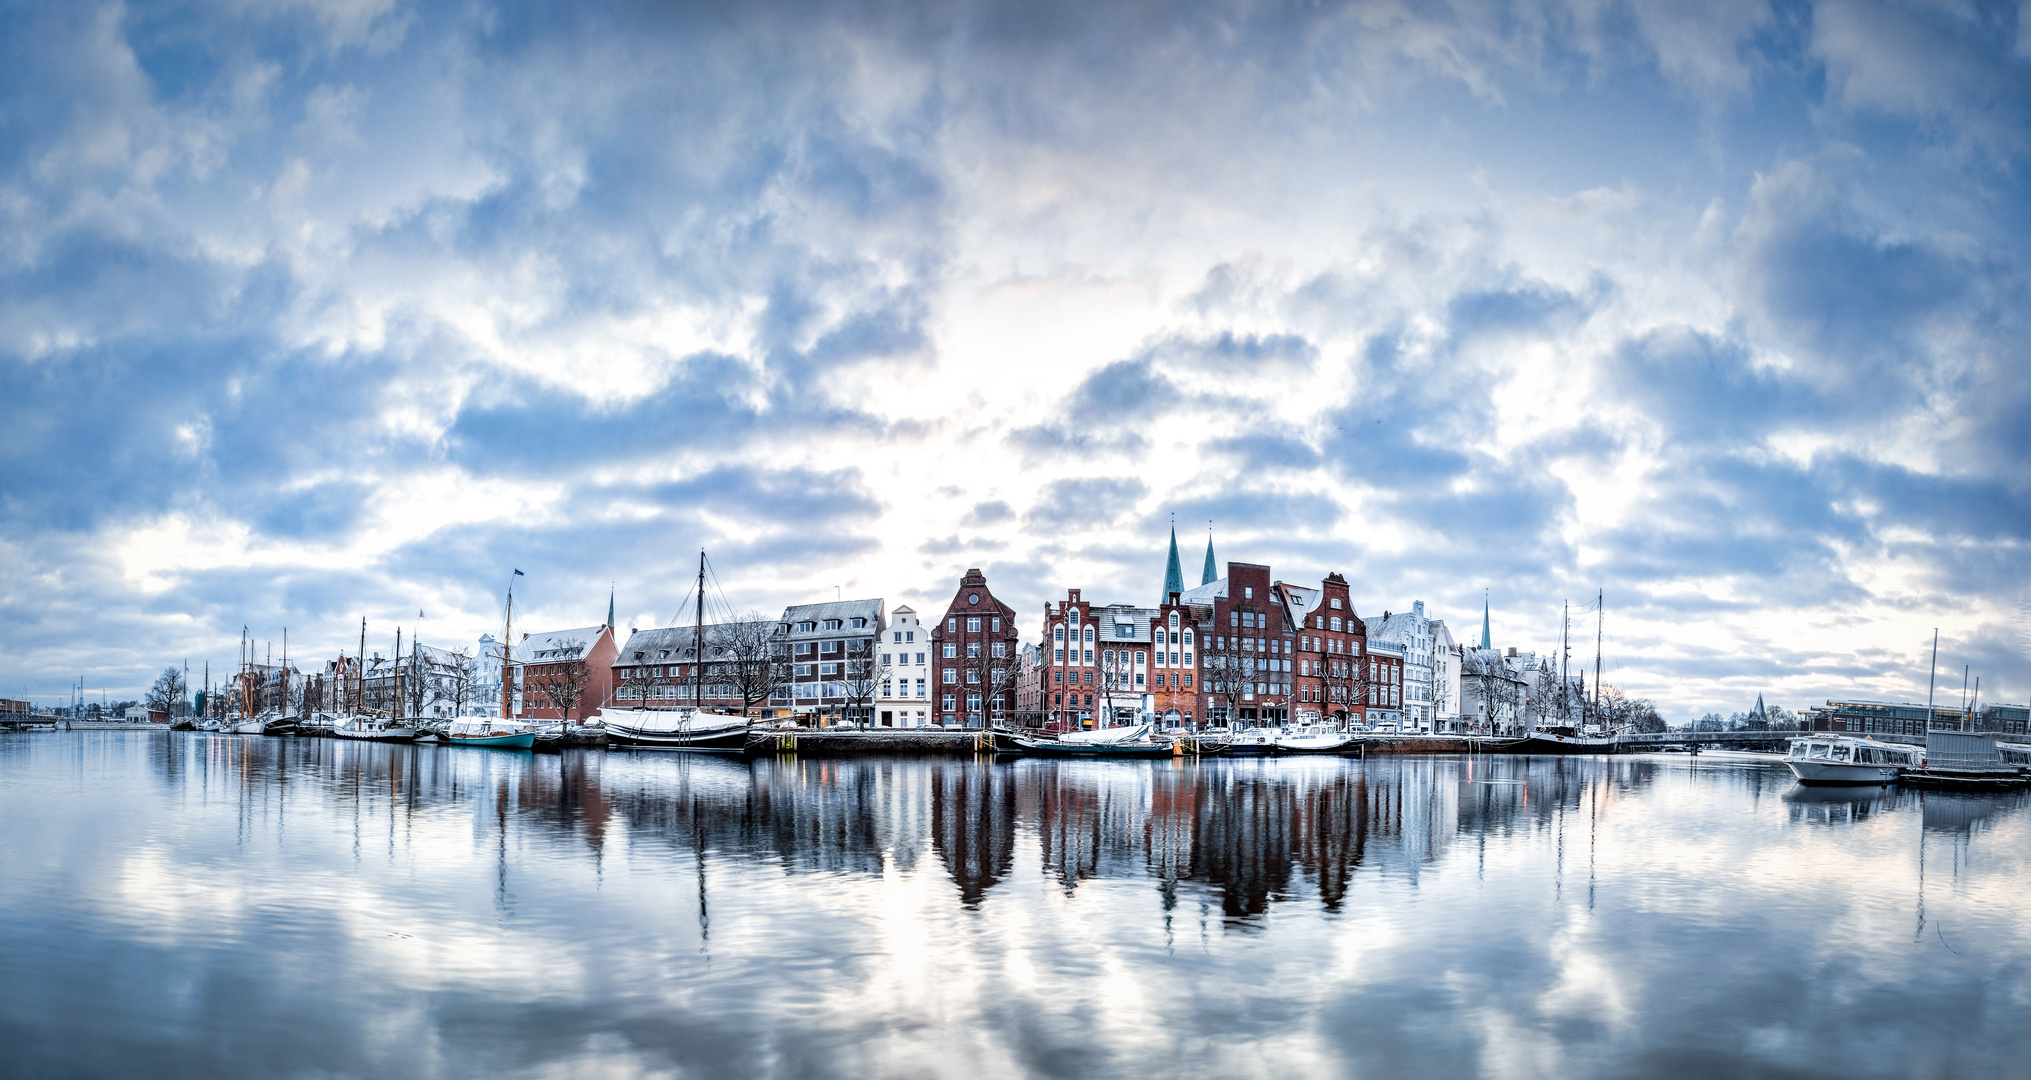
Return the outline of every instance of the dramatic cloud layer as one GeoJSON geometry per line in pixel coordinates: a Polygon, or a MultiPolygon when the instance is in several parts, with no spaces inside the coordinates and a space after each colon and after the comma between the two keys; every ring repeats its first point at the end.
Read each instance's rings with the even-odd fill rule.
{"type": "Polygon", "coordinates": [[[508,5],[302,0],[277,5],[29,4],[0,14],[0,693],[54,699],[73,678],[127,697],[167,662],[229,662],[242,625],[311,656],[425,610],[425,638],[464,643],[493,625],[510,569],[524,569],[527,626],[596,622],[613,583],[622,627],[669,621],[703,546],[737,608],[856,593],[938,608],[969,565],[1027,614],[1069,585],[1099,599],[1154,600],[1173,514],[1194,572],[1209,519],[1222,557],[1270,563],[1288,581],[1347,573],[1365,615],[1423,600],[1465,637],[1487,589],[1500,644],[1549,648],[1562,601],[1606,592],[1610,680],[1658,699],[1671,717],[1836,696],[1922,697],[1929,636],[2006,698],[2031,694],[2023,610],[2031,564],[2031,379],[2025,379],[2031,27],[2018,7],[1941,4],[1504,4],[508,5]]]}

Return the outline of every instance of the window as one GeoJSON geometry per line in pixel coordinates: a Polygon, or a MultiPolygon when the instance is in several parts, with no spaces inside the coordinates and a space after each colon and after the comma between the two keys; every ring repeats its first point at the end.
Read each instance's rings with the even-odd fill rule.
{"type": "Polygon", "coordinates": [[[1179,626],[1180,617],[1178,612],[1172,611],[1169,615],[1169,625],[1174,629],[1179,626]]]}
{"type": "Polygon", "coordinates": [[[955,694],[943,694],[941,700],[942,710],[949,711],[955,708],[955,694]]]}
{"type": "Polygon", "coordinates": [[[957,654],[957,644],[954,642],[945,642],[943,645],[942,656],[947,659],[956,658],[957,654]]]}
{"type": "Polygon", "coordinates": [[[1142,688],[1145,684],[1145,675],[1142,671],[1135,672],[1135,685],[1142,688]]]}
{"type": "Polygon", "coordinates": [[[1103,650],[1102,657],[1103,664],[1110,667],[1114,665],[1115,657],[1113,650],[1103,650]]]}
{"type": "Polygon", "coordinates": [[[1342,601],[1338,598],[1334,598],[1330,600],[1330,608],[1337,610],[1342,608],[1342,601]]]}
{"type": "Polygon", "coordinates": [[[856,617],[851,620],[852,628],[859,629],[865,628],[867,620],[863,617],[856,617]]]}
{"type": "Polygon", "coordinates": [[[1089,626],[1084,629],[1084,641],[1091,644],[1095,639],[1094,635],[1095,633],[1094,628],[1089,626]]]}
{"type": "Polygon", "coordinates": [[[886,666],[891,664],[891,654],[885,653],[881,653],[879,659],[879,664],[886,666]]]}
{"type": "Polygon", "coordinates": [[[1001,618],[997,616],[991,619],[991,631],[998,632],[1002,630],[1001,622],[1001,618]]]}
{"type": "Polygon", "coordinates": [[[916,681],[916,697],[921,698],[926,697],[926,680],[919,677],[916,681]]]}
{"type": "Polygon", "coordinates": [[[980,673],[978,669],[970,668],[966,672],[966,682],[970,684],[978,684],[980,681],[980,673]]]}
{"type": "Polygon", "coordinates": [[[1240,612],[1230,611],[1230,626],[1238,628],[1241,624],[1240,612]]]}
{"type": "Polygon", "coordinates": [[[891,697],[891,681],[886,679],[881,682],[880,689],[880,696],[884,698],[891,697]]]}
{"type": "Polygon", "coordinates": [[[823,628],[828,631],[833,631],[841,628],[841,621],[837,619],[829,619],[824,621],[823,628]]]}
{"type": "Polygon", "coordinates": [[[906,631],[902,640],[906,643],[914,643],[914,631],[906,631]]]}
{"type": "Polygon", "coordinates": [[[1252,599],[1253,594],[1252,591],[1252,587],[1248,587],[1244,586],[1244,598],[1248,599],[1252,599]]]}
{"type": "Polygon", "coordinates": [[[1146,663],[1147,655],[1144,651],[1137,651],[1134,655],[1135,663],[1140,666],[1146,663]]]}
{"type": "Polygon", "coordinates": [[[1058,670],[1054,672],[1055,677],[1054,682],[1058,685],[1063,685],[1064,681],[1064,670],[1058,670]]]}
{"type": "Polygon", "coordinates": [[[1342,630],[1342,626],[1341,619],[1337,617],[1333,617],[1330,621],[1330,628],[1337,632],[1342,630]]]}
{"type": "Polygon", "coordinates": [[[976,658],[981,655],[980,650],[981,647],[979,642],[968,642],[966,645],[966,654],[968,658],[976,658]]]}
{"type": "Polygon", "coordinates": [[[969,693],[967,696],[968,711],[976,713],[980,711],[982,699],[981,695],[977,693],[969,693]]]}
{"type": "Polygon", "coordinates": [[[1084,650],[1083,657],[1083,662],[1089,665],[1094,662],[1094,653],[1092,649],[1084,650]]]}
{"type": "Polygon", "coordinates": [[[818,628],[815,622],[806,621],[798,624],[797,628],[799,632],[813,632],[818,628]]]}
{"type": "Polygon", "coordinates": [[[967,621],[967,631],[970,633],[978,633],[981,629],[981,617],[969,617],[967,621]]]}
{"type": "Polygon", "coordinates": [[[1053,657],[1054,663],[1062,665],[1065,661],[1065,650],[1062,648],[1058,648],[1053,651],[1053,657]]]}
{"type": "Polygon", "coordinates": [[[1065,633],[1063,625],[1057,625],[1053,627],[1053,640],[1059,643],[1063,643],[1065,639],[1065,633]]]}
{"type": "Polygon", "coordinates": [[[969,594],[968,599],[968,603],[971,605],[977,605],[979,602],[979,594],[969,594]]]}
{"type": "Polygon", "coordinates": [[[921,652],[915,653],[915,665],[922,666],[926,664],[926,654],[921,652]]]}
{"type": "Polygon", "coordinates": [[[992,644],[991,651],[991,655],[998,658],[1006,656],[1006,642],[997,641],[992,644]]]}
{"type": "Polygon", "coordinates": [[[948,618],[947,632],[957,632],[957,618],[948,618]]]}
{"type": "Polygon", "coordinates": [[[838,674],[838,669],[839,665],[836,663],[828,662],[819,664],[819,674],[822,676],[833,676],[838,674]]]}
{"type": "Polygon", "coordinates": [[[797,676],[808,676],[814,673],[812,664],[799,664],[794,667],[797,676]]]}
{"type": "Polygon", "coordinates": [[[897,631],[893,633],[893,638],[892,643],[902,643],[904,639],[901,631],[897,631]]]}

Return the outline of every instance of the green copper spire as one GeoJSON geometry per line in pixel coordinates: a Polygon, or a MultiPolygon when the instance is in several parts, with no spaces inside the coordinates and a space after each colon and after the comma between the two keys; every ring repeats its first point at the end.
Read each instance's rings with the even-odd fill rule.
{"type": "Polygon", "coordinates": [[[1171,531],[1169,551],[1162,598],[1159,602],[1167,602],[1172,594],[1183,592],[1181,564],[1174,525],[1171,531]]]}
{"type": "Polygon", "coordinates": [[[606,626],[610,629],[614,627],[615,619],[614,590],[610,586],[610,597],[609,610],[606,622],[606,626]]]}
{"type": "Polygon", "coordinates": [[[1209,534],[1201,585],[1210,584],[1218,579],[1213,543],[1209,527],[1209,534]]]}
{"type": "Polygon", "coordinates": [[[1484,622],[1481,636],[1480,649],[1487,650],[1492,648],[1490,629],[1489,609],[1486,590],[1484,590],[1484,622]]]}

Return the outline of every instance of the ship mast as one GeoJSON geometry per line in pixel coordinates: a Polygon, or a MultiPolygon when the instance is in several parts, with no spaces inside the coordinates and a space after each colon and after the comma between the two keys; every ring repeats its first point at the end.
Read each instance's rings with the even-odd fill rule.
{"type": "Polygon", "coordinates": [[[1596,678],[1593,691],[1595,704],[1594,711],[1597,723],[1600,718],[1599,702],[1601,693],[1602,649],[1602,641],[1604,618],[1604,590],[1597,592],[1597,637],[1596,678]]]}
{"type": "Polygon", "coordinates": [[[693,705],[695,714],[701,711],[703,702],[702,681],[705,650],[702,633],[703,621],[703,605],[705,581],[705,551],[701,549],[695,601],[695,620],[694,641],[695,655],[693,669],[694,691],[693,705]]]}
{"type": "Polygon", "coordinates": [[[363,615],[359,649],[356,659],[356,679],[357,693],[353,703],[355,715],[364,715],[365,663],[365,654],[366,620],[363,615]]]}
{"type": "Polygon", "coordinates": [[[510,691],[510,675],[512,652],[512,577],[508,592],[504,625],[501,706],[501,716],[504,721],[509,718],[510,691]]]}

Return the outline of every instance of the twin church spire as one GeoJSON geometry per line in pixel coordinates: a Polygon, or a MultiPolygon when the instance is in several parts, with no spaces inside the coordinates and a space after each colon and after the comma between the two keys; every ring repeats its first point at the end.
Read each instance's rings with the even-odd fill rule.
{"type": "MultiPolygon", "coordinates": [[[[1167,600],[1172,595],[1185,591],[1176,533],[1174,524],[1171,531],[1169,550],[1162,596],[1167,600]]],[[[1218,579],[1214,550],[1210,530],[1200,585],[1209,584],[1218,579]]]]}

